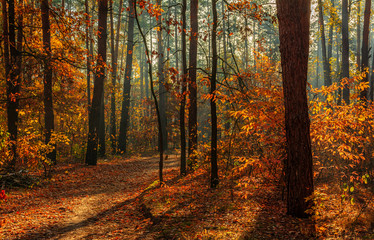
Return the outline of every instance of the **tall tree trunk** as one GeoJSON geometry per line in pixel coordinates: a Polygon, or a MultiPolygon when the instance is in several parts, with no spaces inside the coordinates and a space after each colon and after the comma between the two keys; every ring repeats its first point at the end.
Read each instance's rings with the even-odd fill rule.
{"type": "Polygon", "coordinates": [[[309,42],[310,14],[310,0],[276,0],[277,5],[279,24],[279,31],[282,73],[285,108],[286,142],[287,140],[287,158],[285,162],[285,167],[287,191],[287,213],[293,216],[300,217],[306,217],[311,216],[304,211],[311,210],[313,200],[306,200],[306,198],[311,197],[313,193],[313,168],[310,135],[310,122],[308,114],[308,103],[306,89],[308,66],[309,42]]]}
{"type": "Polygon", "coordinates": [[[188,84],[189,92],[189,100],[190,104],[189,107],[188,128],[189,132],[188,139],[188,146],[189,144],[188,152],[190,168],[196,163],[197,158],[196,153],[197,155],[197,84],[196,80],[197,76],[197,59],[198,37],[198,0],[191,0],[190,5],[190,24],[191,28],[190,39],[189,69],[189,86],[188,84]]]}
{"type": "Polygon", "coordinates": [[[357,33],[356,31],[357,36],[356,41],[357,39],[356,54],[356,58],[357,70],[359,71],[361,68],[361,0],[357,0],[358,7],[357,8],[357,33]]]}
{"type": "Polygon", "coordinates": [[[56,164],[56,146],[54,143],[50,143],[52,134],[54,130],[54,114],[53,110],[52,87],[52,78],[51,55],[51,43],[50,32],[49,9],[49,0],[42,0],[41,3],[42,27],[43,33],[43,48],[46,55],[44,61],[44,99],[45,121],[45,144],[51,145],[52,149],[47,153],[47,157],[52,163],[56,164]]]}
{"type": "Polygon", "coordinates": [[[10,136],[10,148],[13,155],[9,163],[8,167],[10,171],[15,170],[16,161],[18,156],[17,151],[18,123],[19,96],[20,88],[20,71],[18,63],[20,60],[20,53],[16,47],[15,22],[15,4],[14,0],[4,1],[2,2],[4,42],[4,55],[5,69],[7,89],[7,120],[8,132],[10,136]],[[8,8],[6,3],[6,2],[8,2],[8,8]]]}
{"type": "Polygon", "coordinates": [[[217,41],[216,43],[217,35],[217,24],[218,26],[217,13],[216,0],[212,0],[213,21],[212,34],[212,50],[213,54],[212,65],[212,72],[210,84],[211,84],[210,89],[211,98],[210,102],[211,106],[211,188],[216,188],[219,182],[217,160],[217,123],[216,100],[216,89],[217,67],[217,62],[218,58],[217,49],[217,41]]]}
{"type": "MultiPolygon", "coordinates": [[[[346,79],[347,81],[349,78],[349,40],[348,17],[349,19],[348,10],[348,0],[342,0],[342,76],[342,80],[346,79]]],[[[344,84],[343,93],[343,99],[347,105],[350,103],[350,95],[349,84],[347,83],[348,84],[344,84]]]]}
{"type": "Polygon", "coordinates": [[[97,165],[98,132],[100,121],[100,114],[101,116],[100,106],[103,98],[104,88],[105,74],[106,56],[107,51],[106,47],[107,35],[107,20],[108,4],[108,0],[99,0],[99,9],[98,16],[99,14],[98,29],[98,52],[97,69],[95,73],[94,85],[91,109],[89,116],[89,128],[86,158],[85,162],[89,165],[97,165]]]}
{"type": "Polygon", "coordinates": [[[330,71],[330,65],[328,57],[327,59],[326,45],[326,41],[324,27],[323,8],[321,0],[318,0],[319,16],[319,20],[320,32],[322,44],[322,52],[324,71],[324,84],[325,86],[329,86],[332,84],[330,71]]]}
{"type": "Polygon", "coordinates": [[[140,59],[140,91],[140,102],[142,106],[144,95],[144,59],[145,61],[144,54],[144,50],[140,45],[139,49],[140,59]]]}
{"type": "Polygon", "coordinates": [[[320,62],[321,42],[319,39],[317,45],[317,56],[316,69],[317,67],[316,72],[316,86],[318,89],[319,85],[319,79],[320,75],[319,77],[320,73],[319,75],[320,66],[320,62]]]}
{"type": "Polygon", "coordinates": [[[127,135],[130,118],[129,112],[130,108],[130,98],[131,86],[132,64],[133,59],[134,35],[134,19],[135,21],[134,10],[135,0],[129,0],[129,13],[128,28],[127,51],[126,60],[125,75],[123,91],[123,95],[121,115],[120,127],[118,143],[118,150],[122,153],[126,153],[127,149],[127,135]]]}
{"type": "MultiPolygon", "coordinates": [[[[366,0],[365,2],[364,23],[363,33],[362,46],[362,61],[361,70],[362,72],[367,71],[364,78],[363,77],[362,82],[364,82],[368,83],[369,81],[369,29],[370,25],[371,5],[371,1],[373,0],[366,0]]],[[[365,89],[360,92],[360,100],[364,102],[368,101],[368,89],[365,89]]]]}
{"type": "MultiPolygon", "coordinates": [[[[373,101],[374,99],[374,47],[373,47],[372,48],[372,69],[371,73],[370,86],[369,90],[370,92],[369,97],[370,95],[370,100],[373,101]]],[[[374,43],[374,42],[373,40],[372,43],[374,43]]],[[[372,45],[372,46],[374,46],[374,44],[372,45]]],[[[374,39],[374,34],[373,37],[374,39]]]]}
{"type": "MultiPolygon", "coordinates": [[[[167,91],[165,87],[166,81],[165,83],[164,64],[164,50],[162,36],[162,16],[161,14],[158,18],[157,24],[159,29],[157,32],[158,54],[158,68],[159,90],[159,102],[161,121],[161,127],[163,138],[163,149],[166,150],[168,149],[168,144],[167,137],[168,139],[167,128],[166,106],[167,102],[167,91]]],[[[157,3],[161,9],[161,0],[157,0],[157,3]]]]}
{"type": "Polygon", "coordinates": [[[117,144],[116,141],[117,133],[116,128],[117,130],[116,123],[116,100],[115,96],[116,92],[117,68],[118,57],[119,39],[121,25],[122,5],[123,1],[121,0],[120,0],[119,4],[119,8],[116,32],[116,36],[115,37],[114,31],[113,8],[112,6],[111,11],[111,50],[112,60],[111,58],[112,66],[112,72],[111,79],[112,77],[111,85],[112,83],[111,94],[111,105],[110,126],[110,138],[112,153],[116,153],[116,148],[117,144]]]}
{"type": "Polygon", "coordinates": [[[89,7],[88,0],[85,0],[85,4],[86,22],[86,41],[87,59],[86,57],[87,64],[86,62],[87,68],[87,74],[86,72],[87,78],[87,94],[88,106],[90,105],[91,97],[91,89],[90,91],[91,85],[91,65],[90,46],[90,40],[91,42],[90,35],[90,27],[91,27],[89,7]]]}
{"type": "Polygon", "coordinates": [[[186,25],[186,18],[187,0],[183,0],[182,3],[182,13],[181,11],[182,19],[182,29],[181,33],[182,45],[182,72],[181,93],[182,95],[180,107],[180,123],[181,145],[181,159],[180,174],[184,176],[187,172],[186,165],[186,146],[185,123],[185,111],[186,97],[187,75],[188,74],[187,69],[187,61],[186,38],[186,30],[187,32],[186,25]]]}
{"type": "Polygon", "coordinates": [[[335,25],[334,22],[333,14],[333,10],[335,7],[335,0],[331,0],[330,15],[329,32],[329,38],[328,45],[327,56],[329,63],[332,57],[333,42],[334,30],[335,25]]]}
{"type": "MultiPolygon", "coordinates": [[[[175,40],[174,38],[175,42],[174,44],[175,50],[175,66],[178,72],[177,74],[177,78],[178,80],[180,75],[179,72],[179,63],[178,40],[178,26],[179,25],[175,24],[174,28],[175,40]]],[[[174,5],[175,3],[174,12],[174,17],[177,22],[177,9],[179,6],[177,5],[177,1],[175,0],[174,5]]]]}

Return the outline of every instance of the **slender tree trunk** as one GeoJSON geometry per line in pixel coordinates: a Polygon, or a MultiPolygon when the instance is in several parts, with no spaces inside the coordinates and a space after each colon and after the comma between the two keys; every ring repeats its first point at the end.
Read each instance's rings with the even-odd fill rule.
{"type": "Polygon", "coordinates": [[[333,9],[335,6],[335,0],[331,0],[330,20],[329,27],[329,34],[328,49],[327,54],[329,63],[332,56],[333,43],[334,29],[334,25],[335,27],[333,16],[333,9]]]}
{"type": "MultiPolygon", "coordinates": [[[[163,139],[163,149],[166,150],[168,149],[168,144],[167,137],[168,139],[167,128],[166,108],[167,100],[167,91],[165,87],[164,61],[164,50],[162,36],[162,15],[160,15],[157,22],[159,30],[157,32],[158,54],[158,68],[159,90],[159,105],[160,109],[161,123],[163,139]]],[[[157,3],[161,9],[161,0],[157,0],[157,3]]]]}
{"type": "Polygon", "coordinates": [[[324,85],[326,86],[330,86],[332,83],[331,79],[330,66],[329,59],[327,58],[326,45],[326,41],[324,27],[323,11],[322,4],[321,0],[318,0],[319,16],[319,20],[320,32],[322,44],[322,52],[324,71],[324,85]]]}
{"type": "MultiPolygon", "coordinates": [[[[371,73],[370,88],[369,87],[370,95],[369,93],[370,97],[370,100],[373,101],[374,99],[374,48],[374,44],[372,46],[372,57],[371,55],[372,61],[372,69],[371,73]]],[[[373,40],[372,43],[374,43],[374,42],[373,40]]],[[[374,38],[374,35],[373,36],[374,38]]]]}
{"type": "Polygon", "coordinates": [[[144,60],[145,60],[144,56],[144,52],[142,47],[140,45],[139,49],[140,59],[140,103],[142,104],[144,96],[144,60]]]}
{"type": "Polygon", "coordinates": [[[87,58],[86,57],[87,64],[86,62],[87,66],[87,92],[88,108],[90,108],[91,98],[91,89],[90,91],[91,85],[91,65],[90,46],[90,40],[91,42],[90,35],[90,27],[91,23],[90,20],[90,16],[88,0],[85,0],[85,4],[86,20],[86,40],[87,58]]]}
{"type": "Polygon", "coordinates": [[[244,56],[244,60],[243,69],[246,69],[248,65],[248,33],[247,29],[248,23],[248,19],[246,15],[245,18],[245,24],[244,29],[245,37],[245,41],[244,56]]]}
{"type": "Polygon", "coordinates": [[[6,75],[7,93],[7,119],[8,131],[10,138],[10,148],[13,155],[8,166],[10,172],[15,170],[16,161],[18,156],[17,151],[18,125],[18,119],[20,84],[20,68],[19,62],[21,57],[19,52],[16,47],[15,22],[15,4],[14,0],[11,0],[2,2],[3,14],[4,50],[5,71],[6,75]],[[6,2],[8,2],[8,8],[6,3],[6,2]]]}
{"type": "Polygon", "coordinates": [[[135,15],[134,17],[135,11],[134,7],[135,3],[135,0],[129,0],[129,13],[128,28],[127,51],[126,60],[125,75],[123,91],[123,95],[121,115],[120,127],[118,143],[118,150],[122,153],[126,153],[127,149],[127,134],[130,120],[130,116],[129,112],[130,108],[130,97],[131,87],[132,65],[133,58],[134,36],[134,21],[135,15]]]}
{"type": "Polygon", "coordinates": [[[313,200],[306,200],[306,198],[311,197],[313,193],[313,168],[310,135],[310,123],[308,113],[308,103],[306,90],[308,66],[309,44],[310,12],[310,0],[277,0],[277,5],[279,24],[279,31],[282,73],[285,108],[285,117],[287,148],[287,158],[285,162],[285,167],[287,191],[287,213],[293,216],[300,217],[306,217],[311,216],[304,211],[311,210],[313,200]]]}
{"type": "Polygon", "coordinates": [[[212,65],[212,72],[210,84],[211,84],[210,88],[211,100],[210,99],[211,107],[211,188],[216,188],[219,182],[217,160],[217,123],[216,100],[216,89],[217,67],[217,62],[218,58],[217,49],[217,41],[216,43],[217,35],[217,24],[218,26],[217,13],[216,0],[212,0],[213,21],[212,34],[212,50],[213,54],[212,65]]]}
{"type": "Polygon", "coordinates": [[[319,85],[319,81],[320,75],[319,77],[320,73],[319,75],[320,66],[320,62],[321,42],[319,39],[317,45],[317,56],[316,69],[317,67],[316,72],[316,86],[318,89],[319,85]]]}
{"type": "MultiPolygon", "coordinates": [[[[349,18],[348,11],[348,0],[342,0],[342,80],[348,80],[349,78],[349,38],[348,19],[349,18]]],[[[343,93],[343,99],[347,105],[350,103],[350,95],[349,84],[347,83],[348,84],[344,84],[343,93]]]]}
{"type": "MultiPolygon", "coordinates": [[[[175,66],[178,72],[177,77],[178,80],[180,75],[179,73],[180,69],[179,68],[179,63],[178,40],[178,26],[176,23],[174,27],[175,41],[175,59],[175,66]]],[[[175,20],[179,19],[177,17],[177,1],[175,0],[174,5],[175,3],[174,12],[175,20]]]]}
{"type": "Polygon", "coordinates": [[[181,88],[182,86],[181,93],[182,95],[180,107],[180,123],[181,145],[181,163],[180,174],[184,176],[187,172],[186,165],[186,146],[185,123],[185,111],[186,97],[187,75],[188,74],[187,69],[187,61],[186,38],[186,30],[187,32],[186,25],[186,18],[187,0],[183,0],[182,3],[182,13],[181,11],[182,19],[182,29],[181,33],[182,43],[182,77],[181,88]]]}
{"type": "Polygon", "coordinates": [[[100,114],[101,116],[100,106],[102,101],[104,90],[105,72],[106,58],[107,22],[108,0],[99,0],[99,5],[98,40],[98,52],[97,69],[95,73],[94,85],[91,109],[89,116],[89,128],[87,148],[86,157],[86,164],[91,165],[97,165],[98,132],[100,121],[100,114]]]}
{"type": "Polygon", "coordinates": [[[121,26],[122,4],[124,1],[120,0],[119,5],[118,19],[116,31],[116,37],[114,31],[113,8],[112,6],[111,9],[111,48],[112,60],[111,58],[112,66],[112,71],[111,80],[112,78],[111,85],[112,83],[111,92],[111,99],[110,132],[110,138],[112,153],[116,153],[116,147],[117,145],[116,140],[117,136],[116,115],[116,100],[115,96],[116,92],[117,74],[118,51],[119,45],[119,39],[121,26]]]}
{"type": "Polygon", "coordinates": [[[357,70],[359,71],[361,68],[361,0],[357,0],[358,7],[357,10],[357,36],[356,41],[357,39],[356,54],[356,58],[357,70]]]}
{"type": "Polygon", "coordinates": [[[189,68],[189,86],[188,84],[189,92],[189,100],[190,104],[189,107],[188,130],[189,128],[188,145],[189,145],[188,152],[190,168],[191,168],[195,165],[197,158],[196,154],[197,152],[197,84],[196,80],[197,76],[197,59],[198,37],[198,0],[191,0],[190,5],[190,23],[191,27],[190,40],[189,68]]]}
{"type": "Polygon", "coordinates": [[[42,27],[43,33],[43,48],[46,55],[44,62],[44,99],[45,121],[45,144],[51,145],[52,149],[47,153],[47,157],[52,163],[56,164],[56,146],[54,143],[50,143],[53,131],[54,131],[54,114],[53,110],[52,87],[52,78],[51,55],[51,43],[50,32],[49,9],[49,0],[42,0],[41,3],[42,27]]]}
{"type": "MultiPolygon", "coordinates": [[[[369,81],[369,33],[371,9],[371,1],[373,0],[366,0],[365,2],[364,23],[363,33],[362,46],[362,60],[361,71],[363,72],[367,71],[364,78],[363,77],[362,82],[364,82],[368,83],[369,81]]],[[[363,102],[367,102],[368,98],[368,89],[365,89],[360,92],[360,100],[363,102]]]]}

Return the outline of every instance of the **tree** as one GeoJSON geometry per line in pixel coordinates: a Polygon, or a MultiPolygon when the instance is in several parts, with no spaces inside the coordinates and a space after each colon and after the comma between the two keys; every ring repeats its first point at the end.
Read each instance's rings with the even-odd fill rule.
{"type": "Polygon", "coordinates": [[[182,29],[181,33],[182,45],[182,73],[181,92],[182,96],[180,106],[180,123],[181,145],[181,160],[180,173],[181,175],[185,175],[187,171],[186,168],[186,147],[185,124],[185,112],[186,96],[187,74],[188,74],[187,69],[187,61],[186,38],[186,17],[187,1],[183,0],[182,5],[182,29]]]}
{"type": "MultiPolygon", "coordinates": [[[[349,42],[348,21],[348,17],[349,19],[348,10],[348,0],[342,0],[342,77],[341,75],[342,80],[346,79],[347,81],[349,78],[349,42]]],[[[350,97],[349,84],[345,82],[343,90],[343,99],[347,105],[350,103],[350,97]]]]}
{"type": "Polygon", "coordinates": [[[190,23],[191,27],[190,40],[189,68],[189,82],[188,86],[189,94],[189,99],[190,105],[189,105],[188,128],[189,132],[188,139],[188,149],[189,163],[191,168],[196,162],[197,156],[196,157],[197,145],[197,85],[196,81],[197,75],[197,58],[198,36],[198,0],[191,0],[190,5],[190,23]]]}
{"type": "Polygon", "coordinates": [[[88,0],[85,0],[85,9],[86,19],[85,17],[86,23],[86,40],[87,58],[86,56],[87,66],[87,93],[88,105],[92,104],[91,103],[91,91],[90,87],[91,83],[91,65],[90,46],[90,22],[89,7],[88,0]]]}
{"type": "Polygon", "coordinates": [[[326,40],[324,27],[323,8],[321,0],[318,0],[319,16],[320,36],[321,34],[322,48],[323,63],[324,71],[324,85],[326,86],[330,86],[332,83],[331,79],[330,66],[329,57],[328,59],[326,48],[326,40]]]}
{"type": "MultiPolygon", "coordinates": [[[[150,80],[150,85],[152,96],[153,97],[156,110],[157,119],[158,125],[159,137],[158,141],[159,159],[159,180],[160,186],[163,182],[163,150],[164,152],[163,145],[163,136],[161,128],[161,118],[160,114],[158,101],[154,90],[153,78],[151,61],[150,52],[148,48],[146,37],[143,32],[139,22],[138,17],[136,10],[136,6],[134,9],[134,14],[140,34],[143,40],[144,46],[146,48],[146,52],[148,69],[148,73],[150,80]]],[[[152,44],[151,42],[151,46],[152,48],[152,44]]]]}
{"type": "MultiPolygon", "coordinates": [[[[162,14],[159,15],[161,16],[157,16],[157,21],[158,29],[157,33],[158,63],[158,68],[159,90],[159,104],[161,120],[161,129],[163,137],[163,149],[166,150],[168,149],[167,132],[167,122],[166,113],[167,95],[167,91],[165,87],[165,83],[164,64],[164,51],[162,35],[162,14]]],[[[161,9],[161,0],[157,0],[157,4],[161,9]]]]}
{"type": "Polygon", "coordinates": [[[117,75],[118,50],[119,48],[119,40],[121,24],[122,6],[123,1],[121,0],[120,0],[119,4],[119,8],[116,32],[116,37],[114,33],[113,12],[113,7],[111,10],[111,15],[110,13],[111,21],[111,51],[112,57],[111,61],[112,65],[112,72],[111,79],[112,77],[111,100],[111,104],[110,127],[110,136],[112,152],[115,153],[116,151],[116,144],[117,146],[116,139],[116,105],[115,90],[117,75]]]}
{"type": "Polygon", "coordinates": [[[216,188],[219,182],[218,172],[217,159],[217,128],[216,91],[217,66],[218,55],[217,52],[217,24],[218,26],[217,13],[216,0],[212,0],[213,21],[212,34],[212,50],[213,54],[212,59],[212,71],[210,83],[210,91],[211,97],[210,101],[211,107],[211,188],[216,188]]]}
{"type": "Polygon", "coordinates": [[[285,163],[285,170],[287,190],[287,213],[293,216],[300,217],[306,217],[310,215],[305,211],[311,209],[312,205],[312,199],[305,200],[313,194],[313,168],[310,135],[310,122],[308,112],[308,104],[306,90],[308,64],[309,44],[310,10],[310,0],[277,0],[276,3],[278,12],[280,45],[282,72],[285,112],[285,121],[287,148],[286,147],[287,156],[285,163]]]}
{"type": "Polygon", "coordinates": [[[99,0],[98,4],[99,8],[98,17],[99,17],[98,26],[98,54],[97,65],[94,80],[94,85],[91,109],[89,113],[89,127],[87,149],[86,154],[86,158],[85,162],[89,165],[97,165],[98,132],[100,123],[100,116],[101,114],[100,107],[103,97],[105,76],[106,62],[106,51],[107,29],[107,22],[108,0],[99,0]]]}
{"type": "Polygon", "coordinates": [[[13,155],[10,162],[8,166],[9,170],[14,170],[17,158],[17,149],[18,127],[18,115],[19,105],[20,83],[21,78],[20,73],[21,56],[19,52],[16,47],[15,24],[15,0],[11,0],[9,1],[2,1],[3,24],[4,44],[4,55],[5,69],[7,89],[7,123],[9,136],[11,141],[10,145],[11,151],[13,155]]]}
{"type": "MultiPolygon", "coordinates": [[[[368,70],[369,66],[369,27],[370,23],[371,5],[371,0],[366,0],[365,2],[364,23],[363,33],[362,46],[362,52],[361,71],[363,72],[368,70]]],[[[361,91],[360,96],[360,100],[364,102],[368,101],[368,89],[365,89],[361,91]]],[[[369,79],[369,71],[368,71],[362,81],[368,83],[369,79]]]]}
{"type": "Polygon", "coordinates": [[[121,115],[120,127],[118,143],[118,150],[123,153],[126,153],[127,149],[127,134],[129,123],[130,94],[131,88],[132,63],[133,59],[134,35],[134,22],[135,18],[134,14],[135,14],[134,10],[135,0],[129,0],[129,15],[128,28],[127,51],[126,59],[125,76],[123,90],[123,95],[121,115]]]}
{"type": "Polygon", "coordinates": [[[43,35],[43,49],[45,53],[44,64],[44,99],[45,121],[45,144],[52,146],[52,150],[48,150],[47,157],[50,161],[56,164],[56,147],[55,143],[51,142],[51,137],[54,130],[54,114],[53,110],[52,79],[53,74],[52,70],[51,61],[51,41],[50,32],[49,9],[49,0],[42,0],[41,3],[42,27],[43,35]]]}

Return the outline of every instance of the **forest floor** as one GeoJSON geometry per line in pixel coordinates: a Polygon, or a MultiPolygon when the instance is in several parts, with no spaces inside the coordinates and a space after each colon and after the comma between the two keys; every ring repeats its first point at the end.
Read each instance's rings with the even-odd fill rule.
{"type": "MultiPolygon", "coordinates": [[[[322,183],[318,185],[317,219],[313,220],[292,218],[285,214],[285,206],[280,189],[277,185],[260,178],[248,178],[245,174],[236,177],[235,183],[227,177],[222,180],[218,189],[212,191],[208,187],[208,168],[201,168],[183,178],[179,178],[178,157],[172,154],[165,163],[165,185],[158,187],[158,157],[131,157],[124,159],[118,157],[108,160],[101,160],[97,166],[85,166],[81,164],[58,165],[50,179],[42,180],[31,188],[7,190],[7,200],[0,202],[0,239],[186,239],[365,239],[374,239],[374,208],[372,199],[359,199],[356,204],[340,201],[339,192],[333,193],[330,186],[322,183]]],[[[369,196],[369,193],[362,192],[361,196],[369,196]]]]}

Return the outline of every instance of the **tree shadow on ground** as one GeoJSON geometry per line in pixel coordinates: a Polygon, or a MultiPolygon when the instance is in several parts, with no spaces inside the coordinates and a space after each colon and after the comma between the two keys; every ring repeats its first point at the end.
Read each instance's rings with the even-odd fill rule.
{"type": "Polygon", "coordinates": [[[282,193],[276,188],[271,192],[262,196],[259,200],[262,207],[258,213],[254,221],[254,224],[245,230],[241,235],[240,240],[265,239],[285,239],[283,240],[296,239],[300,240],[307,239],[315,239],[315,222],[310,219],[299,219],[286,215],[286,205],[282,198],[282,193]]]}

